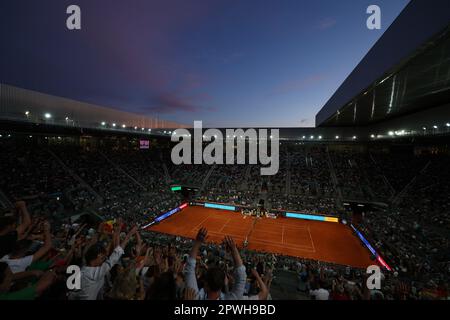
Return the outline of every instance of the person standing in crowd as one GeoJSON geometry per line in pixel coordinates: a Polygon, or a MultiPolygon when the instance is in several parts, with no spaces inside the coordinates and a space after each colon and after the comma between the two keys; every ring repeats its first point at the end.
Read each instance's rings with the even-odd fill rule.
{"type": "Polygon", "coordinates": [[[245,288],[246,274],[245,267],[243,263],[238,250],[232,238],[227,235],[224,239],[224,244],[226,249],[232,256],[234,263],[234,285],[227,293],[221,292],[225,285],[226,274],[222,269],[215,267],[211,267],[207,269],[205,277],[205,284],[203,289],[199,290],[195,271],[196,269],[196,261],[201,245],[206,240],[207,234],[207,228],[201,228],[198,232],[185,267],[186,287],[193,289],[198,300],[238,300],[242,298],[245,288]]]}
{"type": "Polygon", "coordinates": [[[76,300],[93,300],[102,299],[102,291],[106,275],[114,265],[118,263],[121,257],[124,253],[124,249],[133,235],[138,231],[136,226],[131,229],[119,245],[120,229],[116,227],[113,237],[114,250],[107,260],[106,257],[106,249],[102,244],[98,243],[91,246],[87,251],[85,255],[86,264],[81,270],[81,289],[71,294],[69,299],[76,300]]]}
{"type": "Polygon", "coordinates": [[[12,250],[16,242],[20,239],[22,239],[28,229],[31,225],[31,218],[24,201],[17,201],[15,204],[15,211],[19,213],[21,222],[17,226],[17,217],[9,216],[4,216],[0,217],[0,258],[10,253],[12,250]]]}

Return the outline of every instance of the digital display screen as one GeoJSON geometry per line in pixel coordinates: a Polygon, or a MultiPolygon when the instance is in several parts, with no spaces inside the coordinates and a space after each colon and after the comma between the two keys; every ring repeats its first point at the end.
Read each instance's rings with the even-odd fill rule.
{"type": "Polygon", "coordinates": [[[339,221],[338,218],[335,217],[321,216],[306,214],[287,212],[286,213],[286,217],[301,219],[319,221],[333,222],[337,223],[339,221]]]}
{"type": "Polygon", "coordinates": [[[317,216],[306,214],[293,213],[287,212],[286,215],[286,217],[301,219],[310,220],[321,221],[325,221],[325,217],[321,216],[317,216]]]}
{"type": "Polygon", "coordinates": [[[172,215],[181,210],[178,206],[177,208],[173,209],[170,211],[160,216],[155,219],[155,222],[159,222],[167,218],[172,215]]]}
{"type": "Polygon", "coordinates": [[[222,205],[218,204],[206,203],[205,202],[204,207],[209,208],[221,209],[224,210],[235,211],[236,207],[234,206],[222,205]]]}
{"type": "Polygon", "coordinates": [[[140,140],[140,149],[149,149],[150,147],[150,141],[148,140],[140,140]]]}
{"type": "Polygon", "coordinates": [[[377,256],[377,254],[375,250],[374,249],[364,237],[352,224],[351,226],[356,233],[357,235],[360,239],[374,256],[377,256]]]}
{"type": "Polygon", "coordinates": [[[171,210],[159,216],[153,220],[153,221],[146,225],[141,228],[144,229],[145,229],[156,223],[161,221],[180,211],[185,208],[189,206],[188,205],[186,202],[178,207],[171,210]]]}

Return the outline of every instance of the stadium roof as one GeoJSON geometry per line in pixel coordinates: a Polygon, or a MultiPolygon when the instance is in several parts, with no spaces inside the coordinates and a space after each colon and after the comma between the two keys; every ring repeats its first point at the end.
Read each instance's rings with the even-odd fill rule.
{"type": "Polygon", "coordinates": [[[450,8],[448,0],[427,1],[423,0],[413,0],[409,4],[347,78],[316,116],[316,126],[359,126],[375,123],[390,118],[441,105],[450,100],[450,8]]]}
{"type": "Polygon", "coordinates": [[[152,129],[165,129],[185,128],[189,126],[178,123],[119,110],[107,107],[95,105],[24,89],[0,83],[0,120],[5,120],[19,122],[25,122],[84,128],[95,128],[121,130],[138,130],[147,132],[152,129]]]}

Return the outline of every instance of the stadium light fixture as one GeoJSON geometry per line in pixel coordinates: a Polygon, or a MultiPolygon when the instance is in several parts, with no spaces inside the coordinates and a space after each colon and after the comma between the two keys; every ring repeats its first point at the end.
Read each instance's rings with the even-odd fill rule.
{"type": "Polygon", "coordinates": [[[141,128],[142,131],[146,130],[144,129],[146,128],[141,128]]]}
{"type": "Polygon", "coordinates": [[[355,140],[357,139],[357,136],[353,136],[352,139],[355,140]]]}
{"type": "Polygon", "coordinates": [[[438,126],[435,125],[434,124],[433,129],[438,129],[438,126]]]}
{"type": "Polygon", "coordinates": [[[28,111],[26,111],[25,114],[27,116],[29,116],[30,112],[28,111]]]}
{"type": "Polygon", "coordinates": [[[307,136],[303,136],[302,139],[305,139],[306,137],[307,136]]]}
{"type": "Polygon", "coordinates": [[[388,134],[389,136],[393,136],[394,134],[394,132],[393,131],[389,131],[388,134]]]}
{"type": "Polygon", "coordinates": [[[126,125],[124,124],[122,124],[122,128],[126,128],[126,125]]]}
{"type": "Polygon", "coordinates": [[[112,126],[115,127],[116,127],[116,123],[113,123],[112,126]]]}
{"type": "Polygon", "coordinates": [[[44,115],[45,119],[49,119],[53,117],[52,116],[50,113],[45,113],[44,115]]]}
{"type": "Polygon", "coordinates": [[[148,129],[148,132],[151,132],[151,129],[148,129]]]}
{"type": "Polygon", "coordinates": [[[312,135],[311,134],[310,139],[314,139],[314,136],[312,135]]]}
{"type": "Polygon", "coordinates": [[[320,141],[322,138],[322,136],[317,137],[319,138],[320,141]]]}
{"type": "Polygon", "coordinates": [[[65,117],[65,120],[68,121],[69,121],[69,117],[65,117]]]}
{"type": "Polygon", "coordinates": [[[106,122],[101,122],[101,125],[104,126],[106,125],[106,122]]]}
{"type": "Polygon", "coordinates": [[[446,126],[449,127],[450,127],[450,123],[446,123],[446,126]]]}
{"type": "Polygon", "coordinates": [[[425,132],[426,128],[426,127],[422,127],[422,128],[425,132]]]}
{"type": "Polygon", "coordinates": [[[335,138],[337,141],[340,137],[339,136],[335,136],[335,138]]]}
{"type": "Polygon", "coordinates": [[[370,137],[372,138],[375,138],[375,135],[373,134],[372,133],[370,137]]]}

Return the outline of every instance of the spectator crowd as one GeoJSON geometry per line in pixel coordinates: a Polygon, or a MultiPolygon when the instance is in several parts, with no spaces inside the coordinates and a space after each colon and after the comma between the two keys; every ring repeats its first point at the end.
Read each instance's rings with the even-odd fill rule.
{"type": "Polygon", "coordinates": [[[401,171],[390,169],[400,167],[406,156],[392,156],[387,160],[379,155],[331,151],[322,146],[281,150],[280,176],[267,178],[259,176],[259,166],[174,166],[164,161],[164,156],[135,150],[101,150],[64,145],[45,146],[16,144],[2,146],[0,191],[2,210],[0,218],[0,300],[30,299],[109,300],[151,300],[234,299],[264,300],[277,298],[273,286],[279,279],[280,272],[287,272],[295,277],[297,289],[291,296],[323,300],[433,299],[447,299],[450,275],[449,236],[450,217],[448,156],[442,155],[419,157],[412,155],[401,171]],[[195,199],[255,207],[262,198],[271,210],[295,210],[317,214],[334,214],[339,212],[339,197],[391,201],[383,211],[367,211],[358,226],[376,248],[395,268],[392,272],[383,271],[382,290],[368,290],[365,270],[322,262],[248,250],[237,245],[232,238],[226,236],[221,244],[208,243],[208,231],[202,227],[194,240],[145,231],[139,227],[181,203],[183,196],[169,191],[172,183],[196,185],[200,190],[195,199]],[[81,285],[79,289],[68,289],[66,269],[72,265],[81,266],[81,285]]]}

